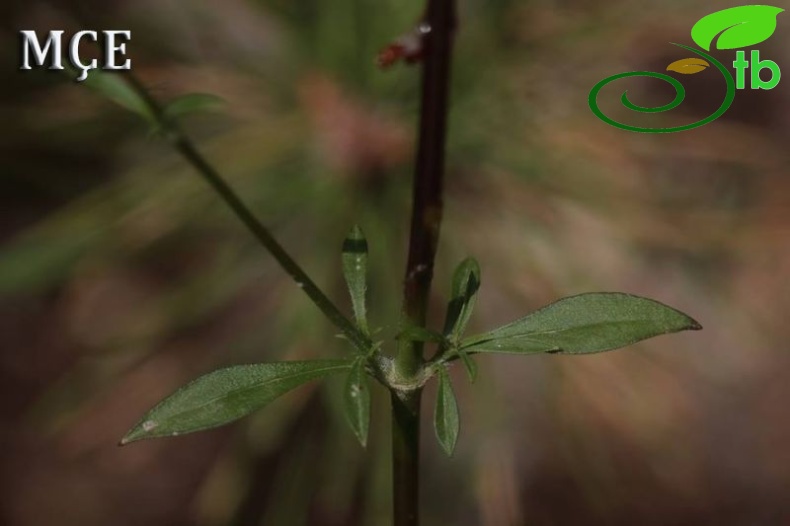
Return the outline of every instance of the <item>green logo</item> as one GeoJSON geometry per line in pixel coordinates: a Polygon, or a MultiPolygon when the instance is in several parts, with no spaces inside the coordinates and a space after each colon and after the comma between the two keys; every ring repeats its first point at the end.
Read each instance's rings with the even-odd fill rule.
{"type": "Polygon", "coordinates": [[[644,107],[631,102],[625,90],[621,97],[621,103],[628,109],[643,113],[658,113],[672,110],[682,103],[685,97],[685,87],[676,79],[668,74],[645,71],[634,71],[610,76],[597,83],[589,93],[588,101],[591,109],[596,116],[608,124],[624,130],[647,133],[668,133],[688,130],[699,127],[713,121],[725,113],[732,103],[737,89],[745,89],[747,81],[746,71],[750,69],[749,82],[751,89],[771,90],[780,82],[781,74],[778,64],[770,60],[761,60],[759,50],[752,50],[748,61],[744,50],[739,50],[733,63],[736,73],[735,79],[725,66],[706,52],[710,50],[714,40],[716,49],[736,49],[752,46],[768,39],[776,30],[776,17],[785,9],[764,5],[750,5],[726,9],[703,17],[691,29],[691,38],[702,50],[681,44],[672,43],[698,56],[675,61],[667,67],[667,71],[683,74],[693,74],[706,71],[712,65],[723,75],[726,85],[726,94],[722,103],[714,113],[699,121],[686,125],[664,128],[649,128],[629,125],[615,121],[604,114],[597,105],[598,95],[602,88],[611,82],[628,77],[650,77],[660,79],[672,85],[676,93],[674,100],[660,107],[644,107]],[[760,73],[764,70],[770,71],[770,78],[764,81],[760,73]]]}

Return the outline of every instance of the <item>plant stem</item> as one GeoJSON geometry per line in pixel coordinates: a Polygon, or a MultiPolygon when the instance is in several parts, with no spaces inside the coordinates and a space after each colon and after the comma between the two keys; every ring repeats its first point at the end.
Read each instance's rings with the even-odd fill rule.
{"type": "MultiPolygon", "coordinates": [[[[442,200],[449,88],[452,37],[455,21],[455,0],[429,0],[426,23],[432,28],[424,39],[424,64],[422,82],[422,96],[419,140],[413,186],[413,202],[408,259],[404,287],[404,315],[407,322],[420,327],[425,325],[427,307],[433,273],[434,262],[441,224],[443,204],[442,200]]],[[[398,355],[398,365],[401,373],[412,375],[416,373],[422,361],[422,344],[411,344],[406,339],[398,355]]]]}
{"type": "Polygon", "coordinates": [[[421,388],[402,395],[393,391],[391,396],[393,417],[392,417],[393,490],[394,526],[415,526],[419,524],[419,449],[421,388]]]}
{"type": "MultiPolygon", "coordinates": [[[[424,37],[424,58],[419,139],[413,186],[413,203],[408,257],[404,287],[404,307],[402,323],[425,328],[430,290],[442,216],[442,202],[452,42],[455,25],[456,0],[429,0],[425,21],[431,30],[424,37]]],[[[412,391],[392,393],[393,471],[394,526],[417,526],[419,522],[419,433],[421,389],[412,391]]],[[[396,373],[402,378],[411,379],[418,374],[423,364],[423,343],[402,339],[395,362],[396,373]]]]}
{"type": "Polygon", "coordinates": [[[186,160],[208,183],[249,230],[275,259],[287,274],[291,276],[329,320],[354,344],[361,353],[366,353],[373,347],[370,338],[363,333],[345,316],[340,311],[306,273],[283,248],[264,225],[260,222],[215,169],[196,148],[190,138],[173,122],[166,118],[161,107],[135,77],[126,75],[131,85],[145,101],[166,136],[173,144],[175,148],[186,160]]]}

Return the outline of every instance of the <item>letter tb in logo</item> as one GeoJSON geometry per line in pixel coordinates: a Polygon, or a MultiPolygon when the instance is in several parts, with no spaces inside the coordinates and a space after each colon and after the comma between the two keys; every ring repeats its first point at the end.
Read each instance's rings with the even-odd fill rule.
{"type": "Polygon", "coordinates": [[[751,60],[747,62],[745,51],[739,50],[736,54],[736,59],[733,63],[733,66],[736,70],[736,85],[737,89],[744,89],[746,86],[745,78],[747,69],[751,70],[750,83],[751,89],[759,89],[770,90],[777,86],[781,77],[781,72],[778,65],[772,60],[760,60],[760,50],[751,50],[751,60]],[[763,81],[760,72],[767,69],[770,73],[768,80],[763,81]]]}

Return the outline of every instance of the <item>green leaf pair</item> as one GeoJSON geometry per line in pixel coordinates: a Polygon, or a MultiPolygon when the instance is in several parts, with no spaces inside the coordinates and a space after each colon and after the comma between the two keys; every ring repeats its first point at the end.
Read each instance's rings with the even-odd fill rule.
{"type": "MultiPolygon", "coordinates": [[[[159,129],[160,123],[155,108],[140,92],[133,87],[123,75],[110,73],[98,70],[91,73],[84,82],[87,87],[129,111],[138,115],[151,125],[155,129],[159,129]]],[[[161,112],[163,117],[169,120],[174,120],[189,115],[205,112],[215,111],[222,107],[224,100],[216,95],[201,93],[193,93],[180,96],[172,100],[163,107],[161,112]]],[[[69,75],[76,77],[78,72],[70,68],[69,75]]]]}
{"type": "Polygon", "coordinates": [[[443,343],[448,348],[438,361],[438,388],[434,419],[435,430],[439,442],[448,455],[452,453],[458,434],[459,421],[457,407],[444,362],[459,358],[464,364],[471,379],[475,378],[477,369],[470,355],[477,353],[501,353],[524,354],[548,353],[581,354],[601,352],[626,346],[656,336],[686,330],[700,330],[700,324],[683,313],[653,300],[625,293],[591,293],[563,298],[524,317],[491,331],[461,339],[466,328],[480,282],[480,269],[474,260],[468,259],[461,263],[455,272],[443,343]]]}
{"type": "Polygon", "coordinates": [[[478,262],[472,258],[467,258],[459,264],[454,273],[452,285],[451,297],[448,305],[444,328],[444,333],[447,339],[447,345],[461,358],[471,383],[476,380],[478,372],[476,363],[460,345],[460,341],[466,329],[475,305],[480,283],[481,272],[478,262]]]}
{"type": "Polygon", "coordinates": [[[214,428],[232,422],[266,406],[280,396],[307,382],[333,374],[349,371],[344,394],[344,401],[350,425],[362,445],[366,446],[370,417],[370,393],[363,359],[352,361],[305,361],[281,362],[236,366],[218,370],[200,377],[169,396],[148,412],[121,440],[121,446],[143,439],[173,436],[214,428]]]}
{"type": "MultiPolygon", "coordinates": [[[[122,440],[121,445],[147,438],[174,436],[220,426],[243,417],[267,405],[280,396],[305,383],[332,374],[347,372],[343,401],[348,420],[361,445],[366,446],[370,419],[370,394],[368,374],[365,369],[368,356],[363,354],[352,360],[325,360],[281,362],[236,366],[218,370],[200,377],[183,387],[151,409],[122,440]]],[[[343,248],[343,268],[350,290],[357,324],[368,334],[365,306],[367,243],[360,229],[356,226],[345,242],[343,248]]]]}
{"type": "MultiPolygon", "coordinates": [[[[416,340],[438,342],[440,353],[430,366],[438,378],[434,425],[438,441],[448,455],[452,455],[459,433],[459,412],[447,368],[447,362],[460,358],[473,382],[477,374],[477,367],[470,355],[477,353],[504,353],[525,354],[548,353],[584,354],[611,350],[662,334],[702,328],[695,320],[680,312],[653,300],[622,293],[589,293],[565,298],[494,330],[464,338],[480,284],[480,268],[476,261],[468,258],[460,264],[454,273],[451,297],[442,334],[420,327],[407,328],[400,336],[416,340]]],[[[236,366],[218,370],[203,376],[183,387],[151,409],[122,440],[123,444],[146,438],[172,436],[212,428],[231,422],[267,405],[280,396],[309,381],[338,373],[347,373],[343,399],[346,416],[353,431],[363,446],[367,443],[370,421],[370,391],[367,367],[376,346],[349,360],[324,360],[281,362],[236,366]]],[[[346,239],[343,249],[343,268],[351,296],[356,322],[367,335],[366,292],[367,243],[360,229],[355,227],[346,239]]]]}
{"type": "Polygon", "coordinates": [[[454,273],[450,300],[448,304],[443,333],[436,332],[428,328],[409,326],[402,330],[399,337],[422,342],[436,343],[440,345],[440,353],[449,350],[460,357],[467,371],[470,381],[474,382],[477,376],[477,365],[460,346],[461,337],[466,329],[475,305],[477,295],[480,285],[480,266],[474,258],[468,258],[460,263],[454,273]]]}
{"type": "Polygon", "coordinates": [[[370,395],[367,375],[362,357],[355,360],[323,360],[280,362],[235,366],[218,370],[200,377],[176,391],[148,412],[121,440],[121,445],[144,439],[179,435],[217,427],[232,422],[266,406],[280,396],[309,381],[348,371],[344,400],[351,426],[362,445],[366,445],[370,416],[370,395]]]}
{"type": "MultiPolygon", "coordinates": [[[[458,265],[453,276],[450,300],[448,304],[443,333],[440,337],[440,351],[456,355],[461,359],[471,383],[476,380],[478,372],[477,365],[467,352],[461,348],[460,343],[473,311],[480,286],[481,271],[478,262],[472,258],[467,258],[458,265]]],[[[444,364],[440,360],[437,371],[438,384],[434,414],[434,427],[437,439],[442,448],[448,456],[452,455],[459,435],[460,425],[458,406],[448,373],[444,364]]]]}

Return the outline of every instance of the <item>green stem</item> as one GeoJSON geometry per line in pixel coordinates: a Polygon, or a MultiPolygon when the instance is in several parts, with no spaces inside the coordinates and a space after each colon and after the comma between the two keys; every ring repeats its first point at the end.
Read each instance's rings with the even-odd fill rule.
{"type": "MultiPolygon", "coordinates": [[[[401,326],[425,327],[427,310],[443,208],[442,202],[452,41],[455,25],[456,0],[429,0],[425,21],[431,29],[424,37],[424,58],[419,140],[413,186],[413,203],[408,257],[404,287],[404,302],[401,326]]],[[[392,391],[393,471],[394,526],[419,526],[419,430],[421,389],[410,391],[392,391]]],[[[424,363],[423,343],[404,338],[399,341],[398,353],[395,359],[395,372],[399,380],[411,381],[419,375],[424,363]]]]}
{"type": "Polygon", "coordinates": [[[363,333],[347,318],[340,311],[276,240],[265,226],[260,222],[215,169],[196,148],[188,136],[173,122],[165,117],[162,109],[144,87],[131,75],[125,76],[137,92],[145,101],[166,136],[173,144],[175,148],[186,160],[206,181],[280,265],[286,273],[292,277],[297,284],[323,313],[357,348],[361,352],[366,352],[373,346],[370,338],[363,333]]]}
{"type": "Polygon", "coordinates": [[[420,409],[421,389],[402,394],[393,391],[391,395],[393,416],[392,421],[393,488],[394,526],[414,526],[419,524],[419,447],[420,425],[420,409]]]}

